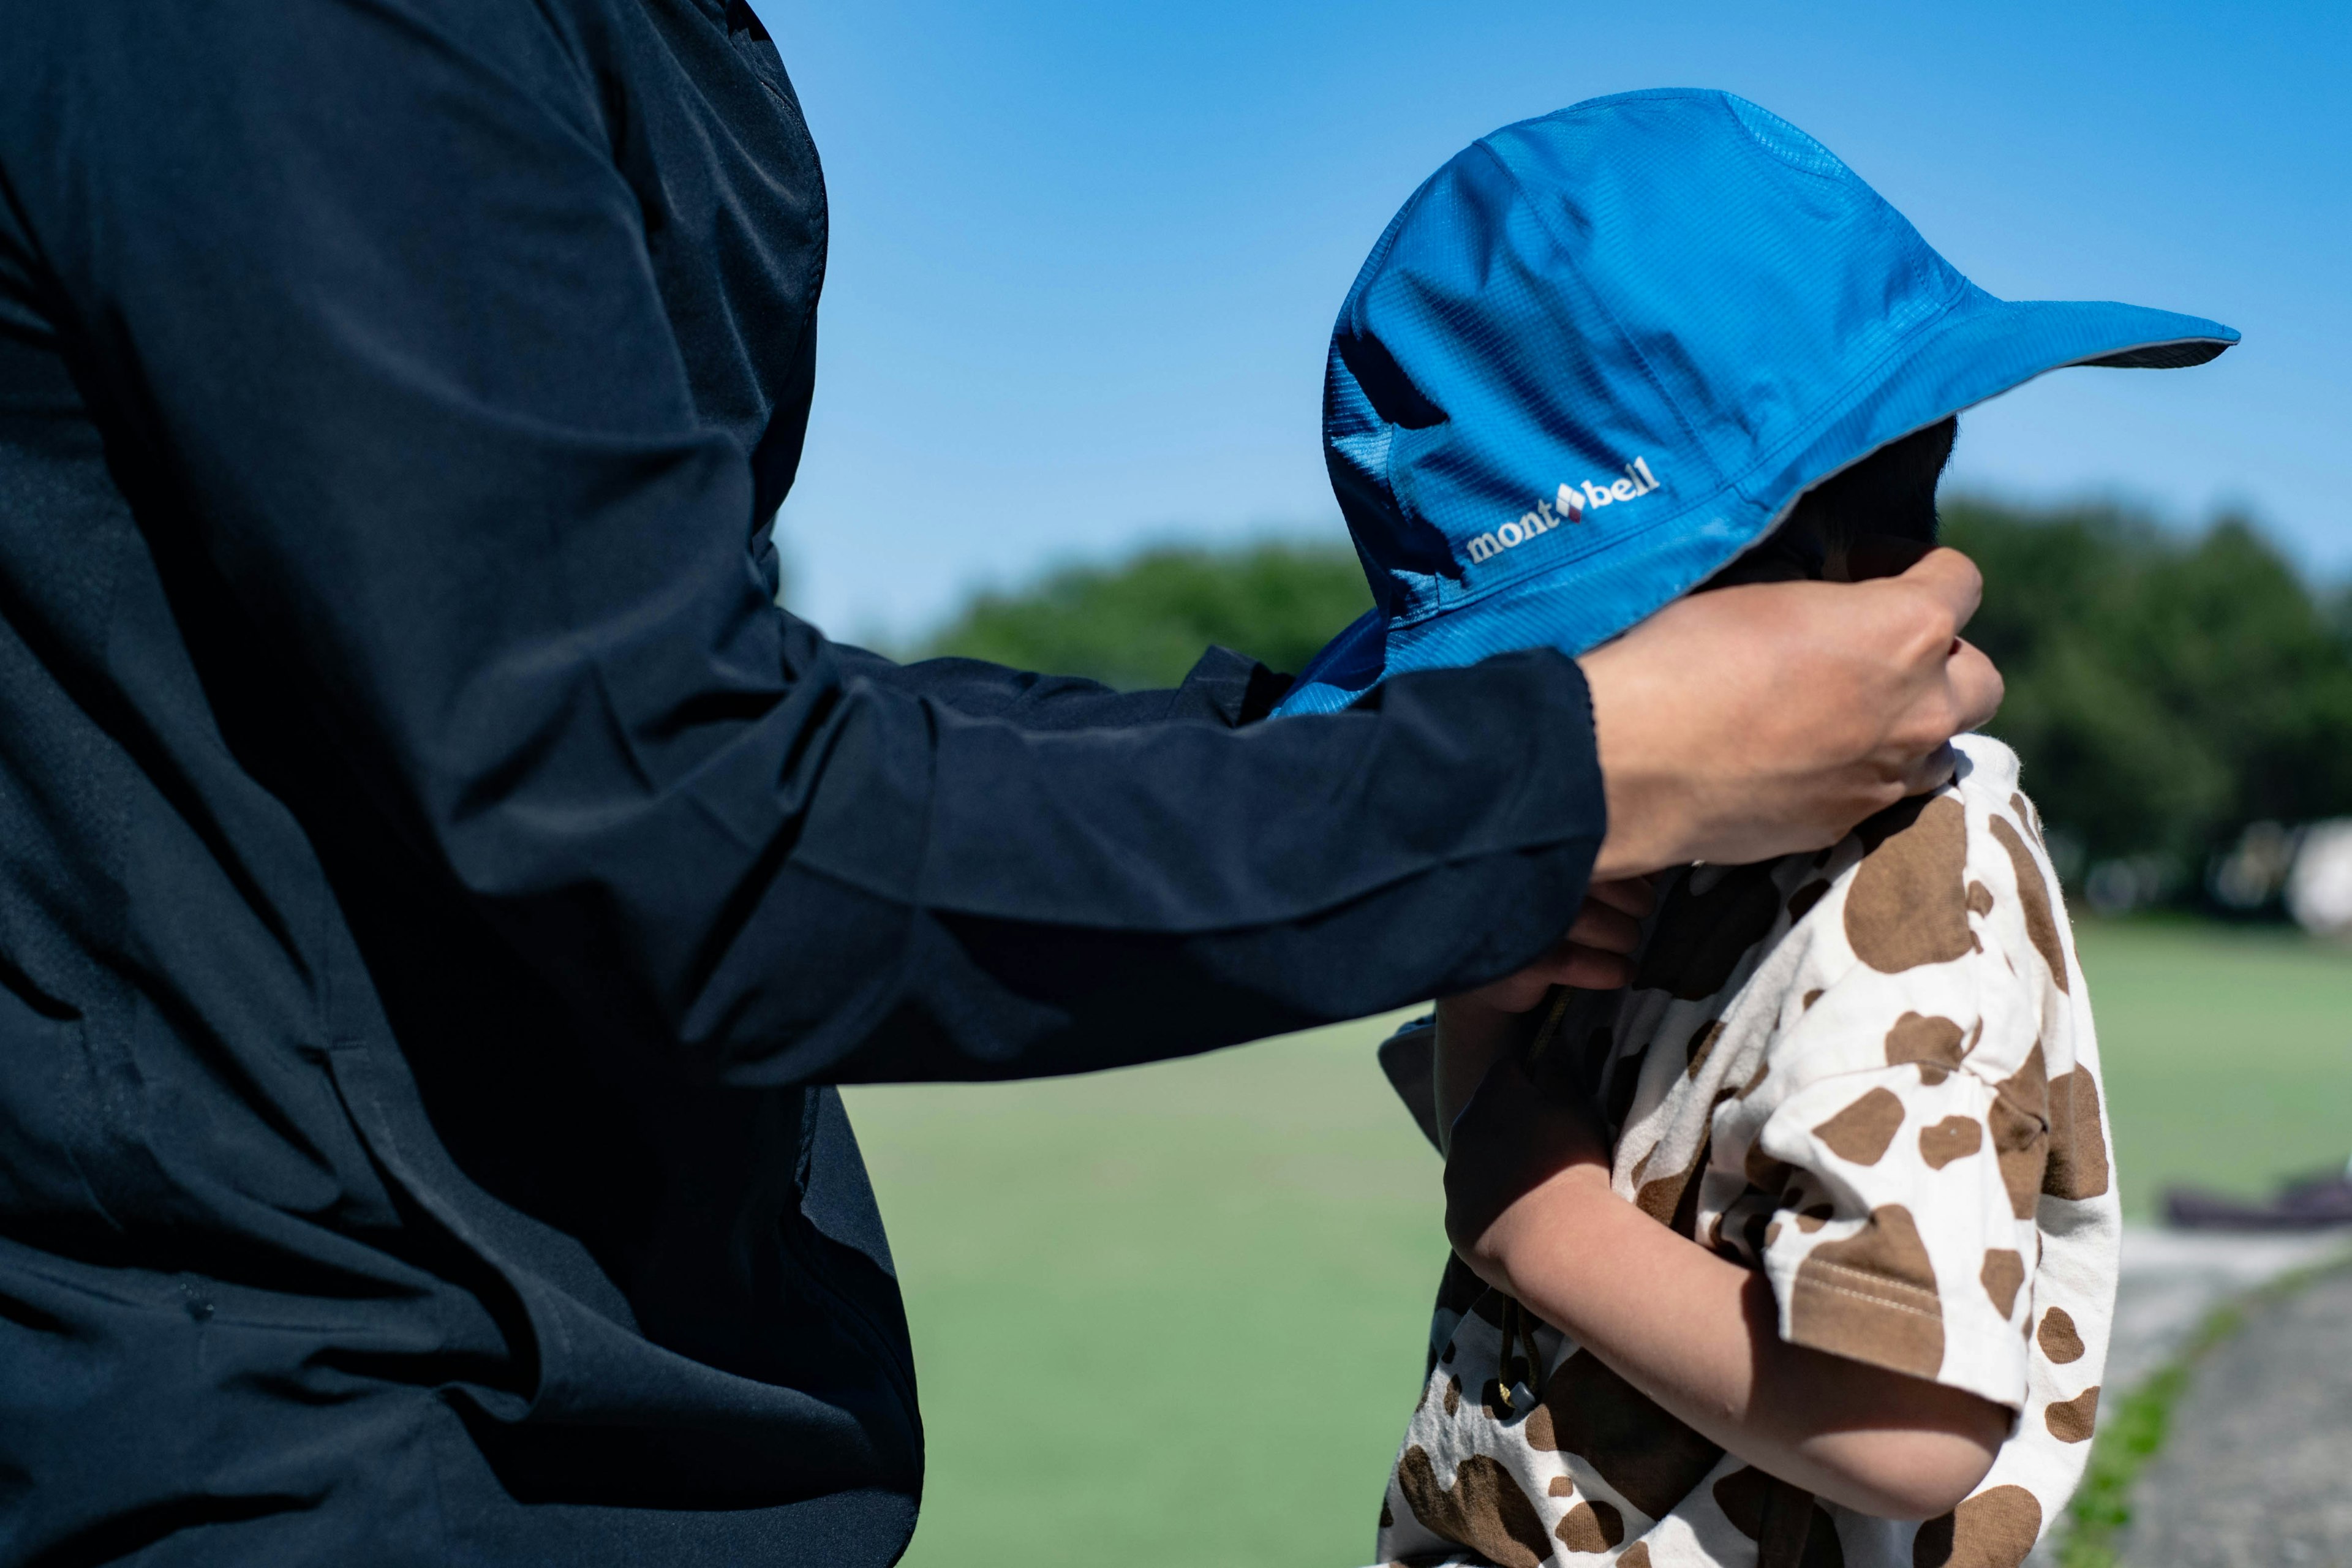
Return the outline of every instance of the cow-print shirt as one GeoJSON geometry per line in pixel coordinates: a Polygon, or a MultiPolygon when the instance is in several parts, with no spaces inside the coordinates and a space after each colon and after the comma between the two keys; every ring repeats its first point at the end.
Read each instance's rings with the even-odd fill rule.
{"type": "MultiPolygon", "coordinates": [[[[1746,867],[1697,867],[1668,879],[1625,992],[1571,994],[1542,1064],[1593,1093],[1612,1133],[1614,1190],[1662,1223],[1766,1274],[1785,1340],[1967,1390],[2019,1413],[1990,1475],[1956,1512],[1923,1524],[1874,1519],[1825,1502],[1717,1448],[1552,1327],[1450,1262],[1432,1324],[1430,1368],[1381,1512],[1380,1556],[1399,1563],[1721,1568],[2015,1568],[2076,1487],[2087,1456],[2114,1300],[2119,1230],[2090,1012],[2059,893],[2011,752],[1981,737],[1963,737],[1955,784],[1881,815],[1832,850],[1746,867]]],[[[1410,1100],[1431,1034],[1424,1020],[1382,1051],[1410,1100]]]]}

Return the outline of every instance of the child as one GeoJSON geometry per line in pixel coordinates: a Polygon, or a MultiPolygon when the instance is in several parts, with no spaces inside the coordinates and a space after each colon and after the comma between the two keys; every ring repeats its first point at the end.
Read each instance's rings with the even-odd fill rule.
{"type": "MultiPolygon", "coordinates": [[[[2040,832],[2005,747],[1964,736],[1950,784],[1883,813],[1832,848],[1748,867],[1696,866],[1664,874],[1622,992],[1563,992],[1522,1018],[1524,979],[1450,1002],[1383,1048],[1383,1059],[1448,1159],[1450,1262],[1433,1321],[1428,1373],[1381,1512],[1381,1556],[1409,1563],[2006,1565],[2021,1563],[2082,1474],[2113,1300],[2118,1222],[2089,1008],[2040,832]]],[[[1960,409],[2063,363],[2195,364],[2235,339],[2216,323],[2116,305],[2012,305],[1973,289],[1843,165],[1797,130],[1727,95],[1669,90],[1598,100],[1496,133],[1449,163],[1398,215],[1352,290],[1334,342],[1326,428],[1334,478],[1378,605],[1309,667],[1285,708],[1337,708],[1396,671],[1545,643],[1581,655],[1686,592],[1769,577],[1856,578],[1903,564],[1934,542],[1934,491],[1960,409]]]]}

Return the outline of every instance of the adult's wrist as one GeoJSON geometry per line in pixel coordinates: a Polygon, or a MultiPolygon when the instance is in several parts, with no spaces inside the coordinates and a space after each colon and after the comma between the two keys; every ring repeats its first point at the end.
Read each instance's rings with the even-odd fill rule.
{"type": "Polygon", "coordinates": [[[1643,876],[1692,859],[1688,843],[1693,837],[1689,769],[1675,766],[1670,729],[1679,705],[1672,689],[1655,689],[1641,659],[1624,656],[1621,643],[1592,651],[1580,660],[1591,716],[1594,752],[1601,774],[1607,826],[1591,873],[1594,882],[1643,876]]]}

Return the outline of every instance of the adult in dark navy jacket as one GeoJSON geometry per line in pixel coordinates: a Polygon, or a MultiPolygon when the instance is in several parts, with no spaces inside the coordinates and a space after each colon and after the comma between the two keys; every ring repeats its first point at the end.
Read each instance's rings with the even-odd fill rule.
{"type": "Polygon", "coordinates": [[[1580,667],[1550,653],[1399,679],[1360,710],[1255,727],[1279,679],[1213,653],[1181,690],[1131,696],[951,660],[904,668],[834,643],[777,608],[768,522],[792,479],[808,408],[825,216],[815,156],[778,59],[748,10],[716,0],[324,0],[303,5],[12,5],[0,53],[0,1563],[885,1563],[912,1530],[921,1455],[909,1353],[887,1250],[835,1083],[1057,1073],[1181,1054],[1484,983],[1544,952],[1575,914],[1597,852],[1616,871],[1820,840],[1936,772],[1937,743],[1993,700],[1990,667],[1948,656],[1969,574],[1841,601],[1717,598],[1590,660],[1606,793],[1580,667]],[[1755,616],[1785,620],[1787,658],[1756,657],[1755,616]],[[1773,729],[1739,719],[1779,682],[1773,729]]]}

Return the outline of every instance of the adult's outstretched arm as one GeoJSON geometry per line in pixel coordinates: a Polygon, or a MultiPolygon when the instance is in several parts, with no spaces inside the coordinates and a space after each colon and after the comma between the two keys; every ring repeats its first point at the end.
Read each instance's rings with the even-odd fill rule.
{"type": "Polygon", "coordinates": [[[631,131],[583,43],[546,9],[430,0],[322,0],[315,5],[50,13],[26,98],[3,111],[16,263],[38,273],[60,336],[140,486],[142,526],[184,532],[368,784],[367,802],[595,1026],[740,1082],[1014,1075],[1085,1068],[1192,1050],[1458,989],[1519,966],[1568,926],[1605,825],[1585,688],[1574,664],[1547,653],[1400,680],[1362,711],[1235,730],[1212,715],[1138,720],[1099,693],[1002,703],[1003,679],[922,679],[835,646],[772,605],[751,559],[760,510],[744,446],[699,416],[649,261],[648,203],[616,162],[631,131]]]}

